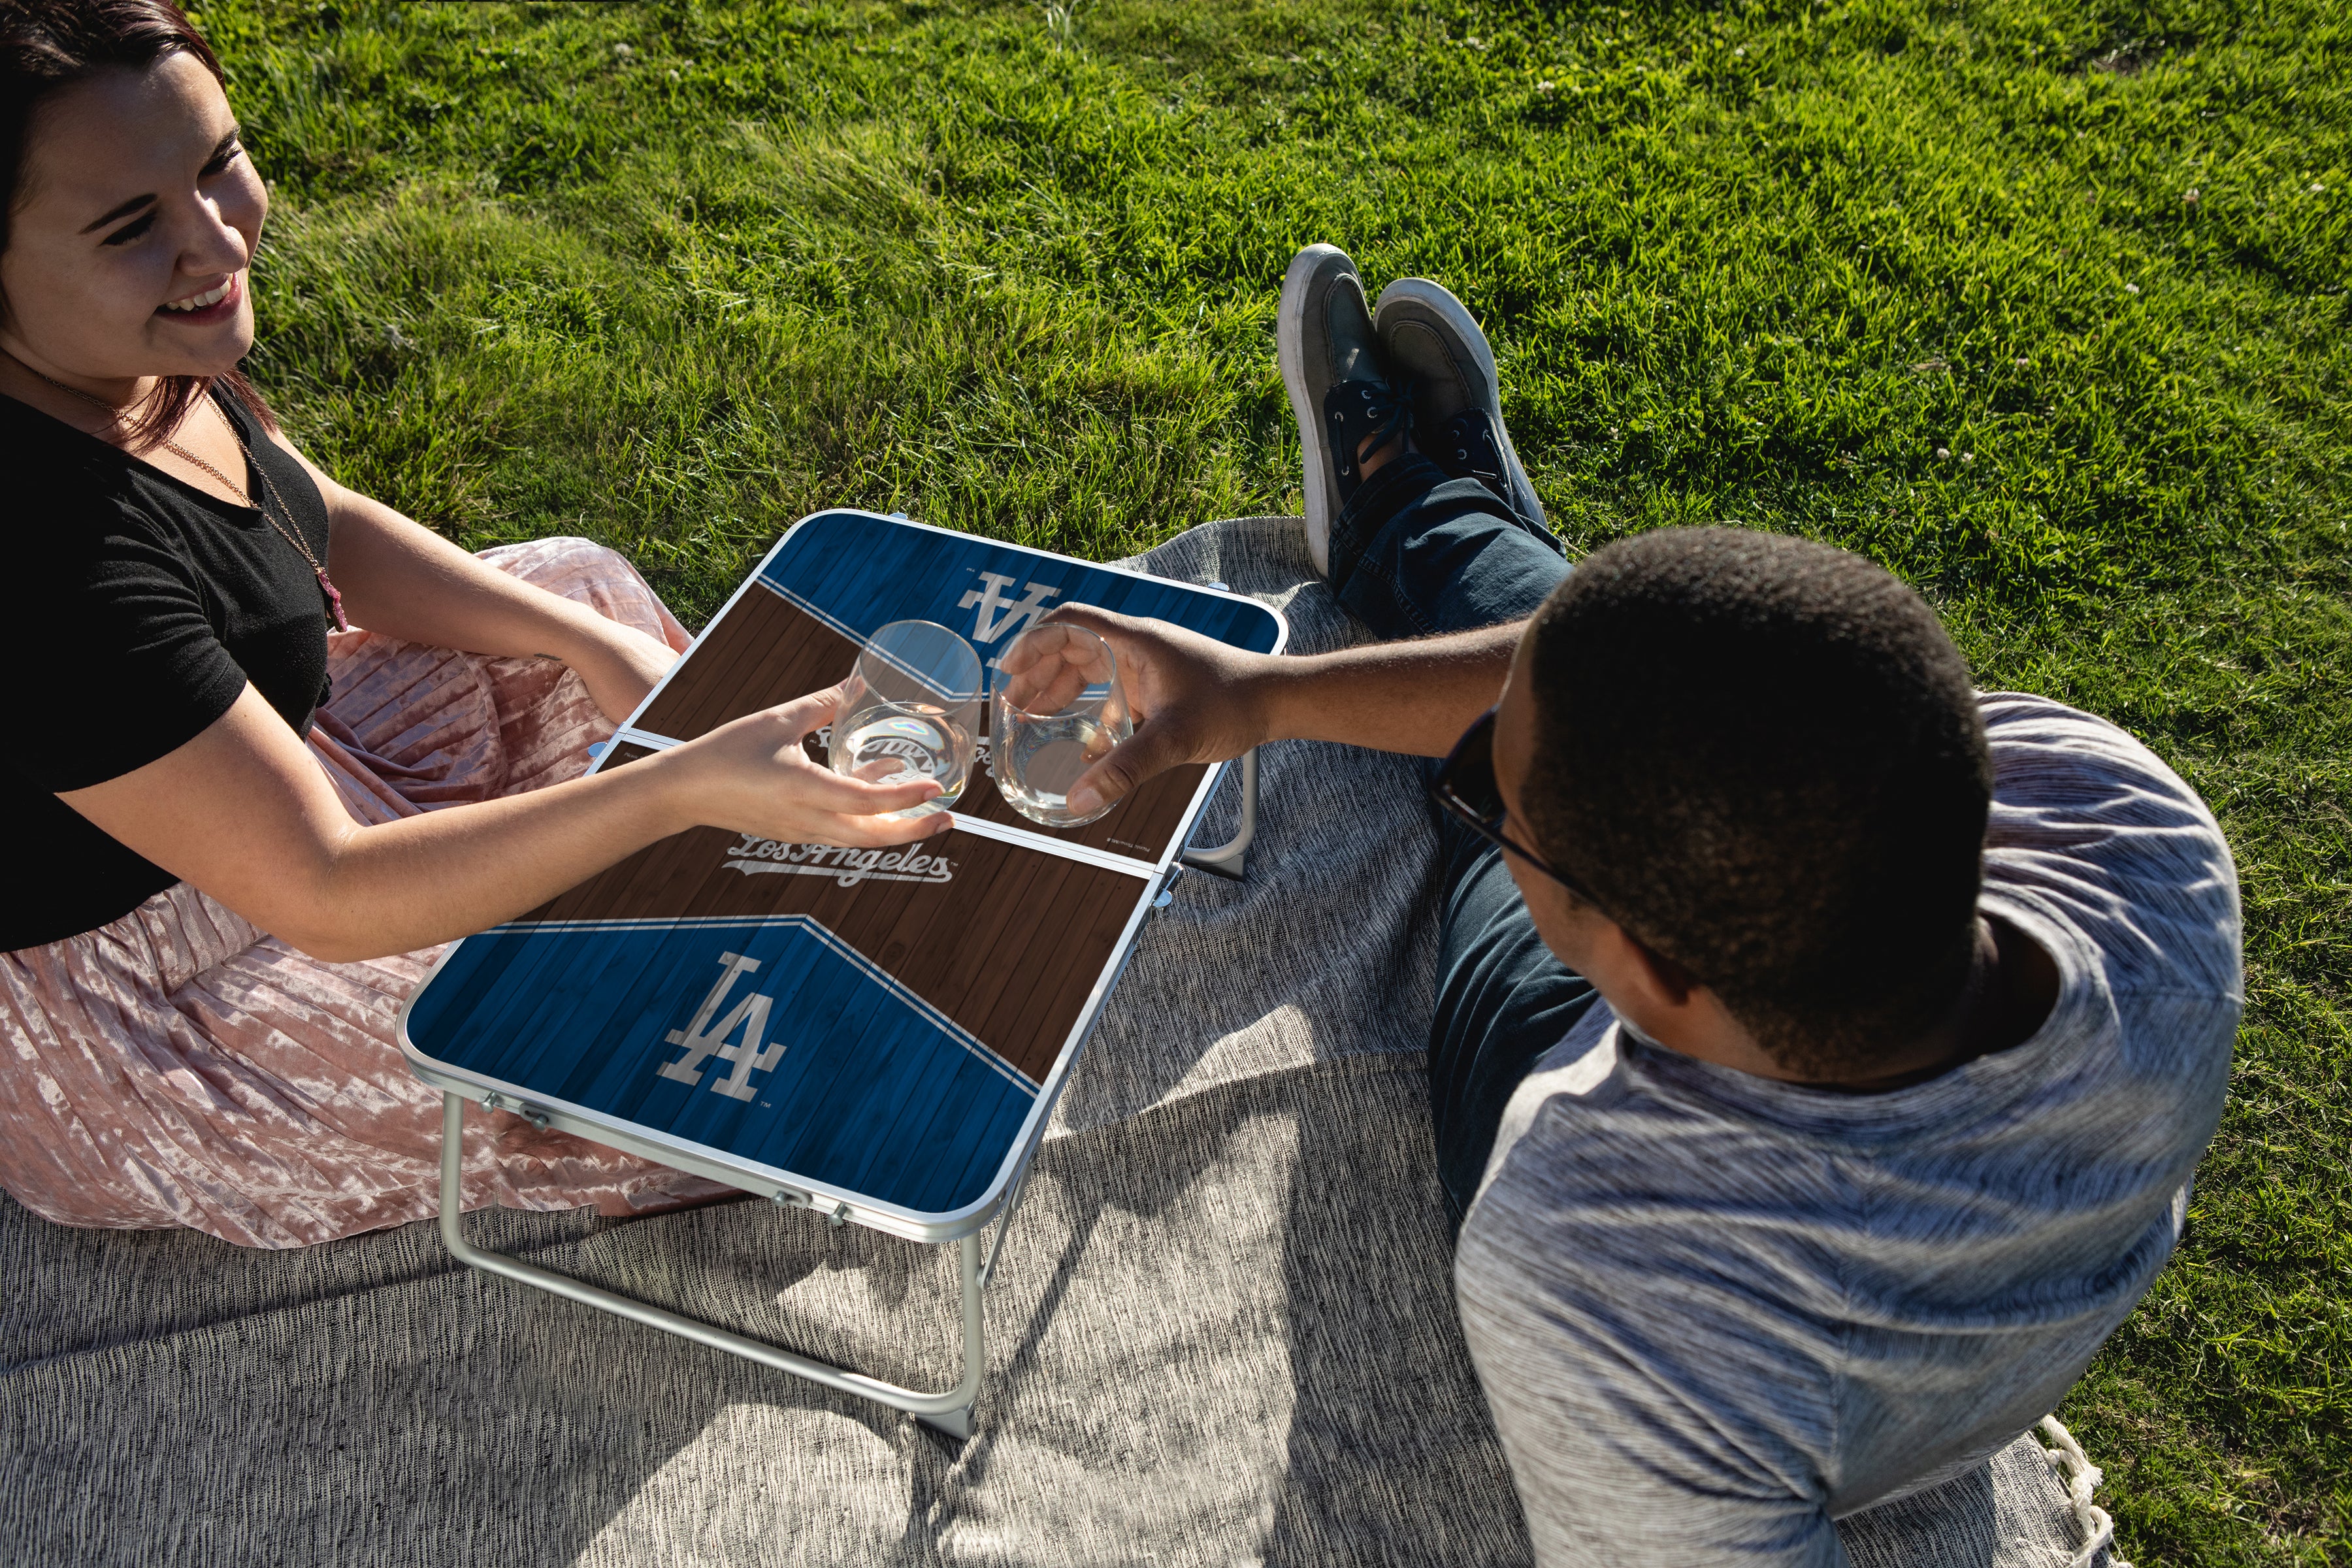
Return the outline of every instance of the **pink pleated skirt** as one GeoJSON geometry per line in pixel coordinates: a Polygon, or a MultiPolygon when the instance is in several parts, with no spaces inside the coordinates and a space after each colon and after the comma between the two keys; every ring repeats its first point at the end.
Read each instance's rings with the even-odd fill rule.
{"type": "MultiPolygon", "coordinates": [[[[438,1210],[441,1100],[405,1067],[395,1042],[396,1016],[441,949],[356,963],[323,963],[264,933],[203,893],[181,883],[104,928],[43,946],[0,954],[0,1188],[31,1210],[62,1225],[124,1228],[194,1227],[239,1245],[287,1248],[428,1217],[438,1210]]],[[[491,658],[413,645],[358,630],[329,637],[332,700],[319,714],[309,743],[355,819],[372,825],[446,805],[522,793],[578,776],[612,728],[569,668],[551,659],[491,658]]],[[[709,1199],[726,1188],[561,1133],[538,1131],[514,1115],[467,1113],[464,1163],[465,1205],[638,1214],[709,1199]]],[[[684,649],[686,633],[625,559],[583,539],[556,538],[484,552],[484,561],[684,649]]]]}

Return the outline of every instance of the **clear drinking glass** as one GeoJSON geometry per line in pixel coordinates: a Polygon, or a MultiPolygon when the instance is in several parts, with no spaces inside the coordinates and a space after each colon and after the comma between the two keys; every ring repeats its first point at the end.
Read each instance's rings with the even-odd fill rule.
{"type": "Polygon", "coordinates": [[[951,807],[965,787],[976,744],[983,691],[982,661],[969,642],[950,628],[926,620],[904,620],[885,625],[869,636],[861,649],[829,739],[828,763],[836,773],[872,783],[902,783],[928,777],[937,780],[942,792],[925,804],[885,816],[902,819],[951,807]]]}
{"type": "Polygon", "coordinates": [[[1095,820],[1112,808],[1109,805],[1082,816],[1069,810],[1066,793],[1084,772],[1132,733],[1131,719],[1111,647],[1096,634],[1076,626],[1049,623],[1030,626],[1002,655],[992,689],[991,743],[993,773],[1003,796],[1022,815],[1048,826],[1069,827],[1095,820]]]}

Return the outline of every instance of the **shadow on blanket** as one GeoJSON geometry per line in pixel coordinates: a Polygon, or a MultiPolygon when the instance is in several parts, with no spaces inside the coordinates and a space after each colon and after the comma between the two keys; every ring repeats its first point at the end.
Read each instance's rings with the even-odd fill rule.
{"type": "MultiPolygon", "coordinates": [[[[1420,1047],[1430,1005],[1429,837],[1409,767],[1391,758],[1295,744],[1265,758],[1263,829],[1245,885],[1188,878],[1149,933],[1066,1100],[988,1300],[990,1355],[977,1438],[955,1448],[904,1417],[451,1265],[429,1224],[293,1253],[249,1253],[194,1234],[70,1232],[0,1203],[0,1415],[9,1470],[0,1529],[8,1560],[30,1563],[524,1562],[1517,1563],[1528,1543],[1453,1312],[1447,1244],[1430,1163],[1420,1047]]],[[[748,1203],[625,1223],[575,1215],[480,1214],[481,1238],[693,1313],[902,1381],[945,1384],[952,1360],[952,1255],[748,1203]]],[[[2023,1439],[1986,1469],[1844,1528],[1855,1563],[2019,1567],[2070,1561],[2073,1521],[2037,1447],[2023,1439]]],[[[1195,531],[1153,554],[1152,569],[1285,603],[1301,652],[1346,640],[1349,626],[1308,571],[1295,521],[1244,520],[1195,531]]],[[[1228,798],[1202,831],[1211,842],[1231,823],[1228,798]]]]}

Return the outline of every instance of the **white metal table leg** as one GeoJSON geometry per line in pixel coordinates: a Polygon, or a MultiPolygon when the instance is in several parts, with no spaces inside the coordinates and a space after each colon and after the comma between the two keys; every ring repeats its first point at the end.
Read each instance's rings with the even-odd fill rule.
{"type": "Polygon", "coordinates": [[[978,1233],[962,1237],[960,1244],[962,1308],[963,1370],[958,1384],[942,1394],[925,1394],[860,1374],[740,1335],[471,1243],[463,1233],[461,1192],[463,1098],[445,1091],[440,1213],[440,1233],[453,1255],[466,1264],[800,1377],[908,1412],[955,1437],[969,1437],[972,1431],[972,1408],[985,1364],[978,1233]]]}
{"type": "Polygon", "coordinates": [[[1256,750],[1253,749],[1241,756],[1241,798],[1238,823],[1234,836],[1223,845],[1205,849],[1185,849],[1179,858],[1181,864],[1230,879],[1241,880],[1245,868],[1246,853],[1254,839],[1256,824],[1258,787],[1256,750]]]}

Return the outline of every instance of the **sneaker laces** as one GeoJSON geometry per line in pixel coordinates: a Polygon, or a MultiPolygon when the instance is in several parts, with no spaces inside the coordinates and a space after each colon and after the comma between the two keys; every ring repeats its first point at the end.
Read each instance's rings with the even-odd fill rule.
{"type": "Polygon", "coordinates": [[[1358,479],[1359,453],[1381,451],[1402,433],[1410,436],[1412,426],[1412,380],[1401,390],[1383,381],[1350,381],[1335,384],[1326,397],[1327,416],[1334,441],[1338,478],[1352,482],[1358,479]]]}
{"type": "Polygon", "coordinates": [[[1439,435],[1440,444],[1452,448],[1454,461],[1465,474],[1507,483],[1507,474],[1490,419],[1483,410],[1467,410],[1450,420],[1439,435]]]}

